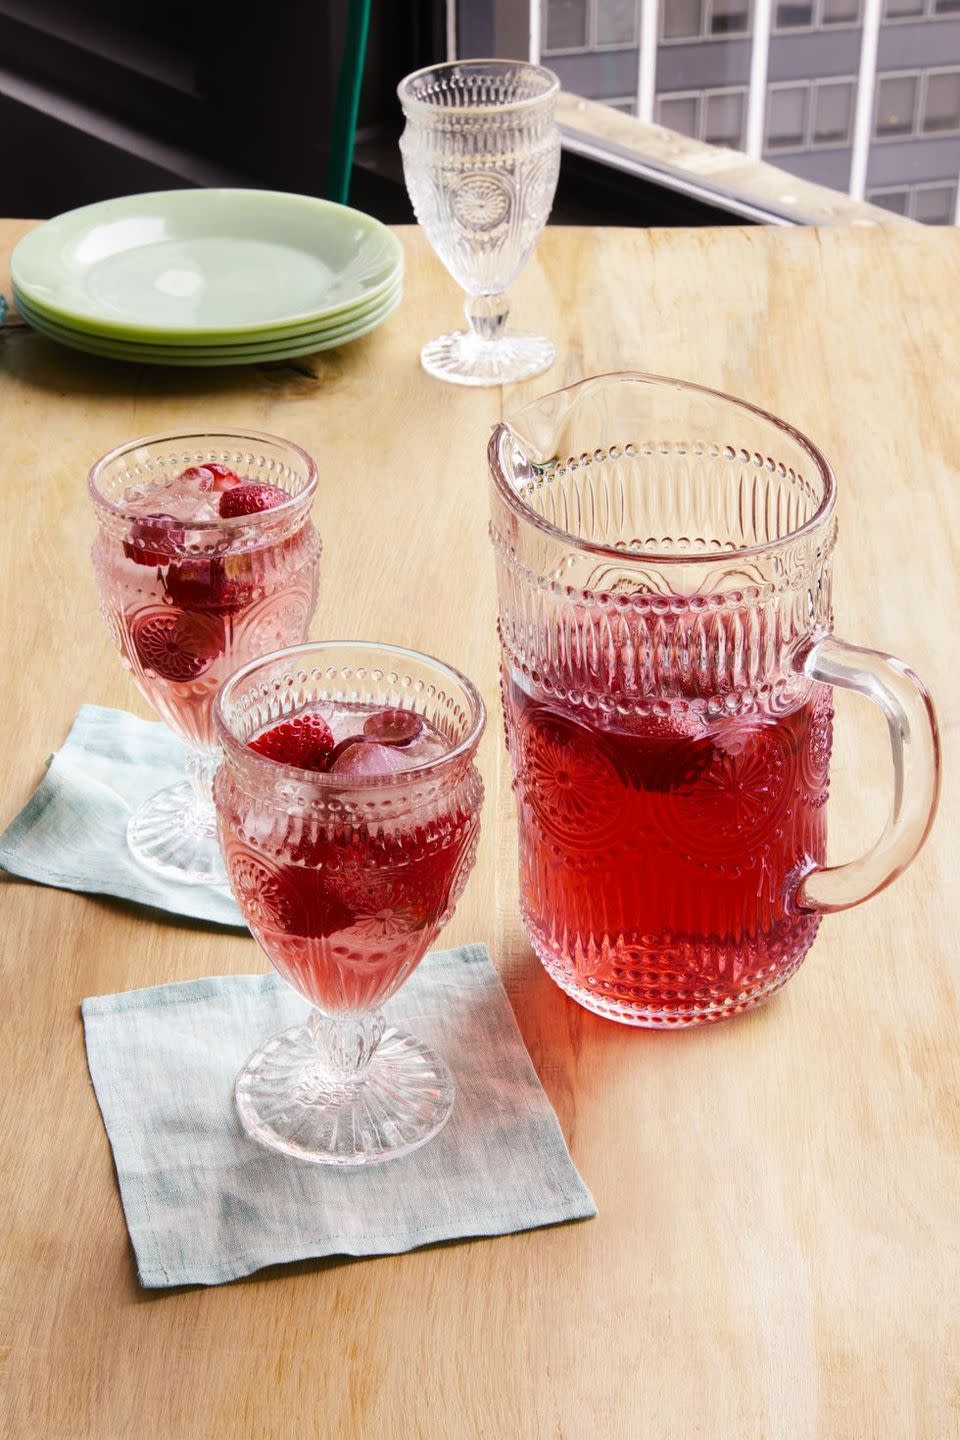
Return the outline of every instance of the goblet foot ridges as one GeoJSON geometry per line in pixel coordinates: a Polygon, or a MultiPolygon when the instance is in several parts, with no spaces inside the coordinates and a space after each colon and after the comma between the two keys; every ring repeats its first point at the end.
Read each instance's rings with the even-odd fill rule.
{"type": "Polygon", "coordinates": [[[192,885],[205,884],[228,884],[217,837],[215,809],[198,799],[193,785],[187,780],[155,793],[132,815],[127,827],[127,839],[130,852],[141,866],[165,878],[192,885]]]}
{"type": "Polygon", "coordinates": [[[453,1107],[454,1085],[446,1066],[431,1049],[411,1035],[388,1026],[366,1068],[349,1076],[333,1071],[308,1024],[275,1034],[252,1054],[238,1075],[234,1091],[237,1109],[245,1131],[260,1144],[309,1163],[339,1166],[358,1166],[378,1163],[406,1155],[432,1139],[445,1125],[453,1107]]]}
{"type": "Polygon", "coordinates": [[[556,358],[555,346],[543,336],[508,334],[493,340],[485,340],[468,331],[460,331],[437,337],[422,348],[420,356],[422,367],[437,379],[451,383],[472,386],[492,386],[516,382],[536,376],[549,368],[556,358]]]}

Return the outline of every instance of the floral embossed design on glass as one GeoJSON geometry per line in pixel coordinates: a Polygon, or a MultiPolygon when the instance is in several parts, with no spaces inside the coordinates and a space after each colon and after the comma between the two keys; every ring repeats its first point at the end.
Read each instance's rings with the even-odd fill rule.
{"type": "Polygon", "coordinates": [[[489,452],[493,480],[491,535],[497,560],[504,716],[518,808],[521,906],[532,944],[551,977],[583,1006],[624,1023],[662,1028],[718,1020],[752,1007],[778,990],[803,961],[824,913],[860,903],[892,881],[915,856],[932,823],[939,787],[939,745],[933,708],[920,680],[900,661],[846,644],[832,636],[831,570],[836,534],[834,475],[818,449],[791,427],[748,404],[696,386],[657,377],[625,374],[596,377],[528,405],[495,430],[489,452]],[[861,691],[878,704],[888,720],[895,775],[893,808],[884,833],[869,854],[846,865],[826,866],[826,818],[833,715],[831,686],[861,691]]]}
{"type": "Polygon", "coordinates": [[[559,83],[552,71],[517,61],[473,60],[435,66],[410,74],[397,90],[407,123],[400,144],[407,187],[415,212],[440,260],[469,296],[465,308],[469,329],[430,340],[420,352],[423,368],[439,379],[467,385],[497,385],[534,376],[552,365],[556,350],[546,338],[505,331],[509,308],[505,293],[526,263],[549,216],[559,173],[560,139],[554,116],[559,83]]]}
{"type": "Polygon", "coordinates": [[[441,1059],[420,1041],[385,1022],[380,1008],[402,985],[447,923],[467,881],[476,853],[483,788],[474,760],[486,717],[482,701],[471,682],[438,660],[390,645],[323,641],[283,651],[247,665],[227,682],[217,702],[216,722],[225,757],[214,784],[222,850],[235,897],[255,936],[277,970],[313,1007],[306,1023],[267,1040],[247,1062],[236,1081],[237,1108],[247,1132],[266,1145],[317,1164],[358,1165],[400,1156],[428,1141],[444,1125],[453,1103],[454,1085],[441,1059]]]}
{"type": "Polygon", "coordinates": [[[295,444],[265,434],[227,432],[152,436],[121,446],[93,465],[88,484],[100,526],[92,554],[101,614],[122,662],[152,707],[188,747],[187,779],[152,796],[132,817],[127,831],[129,847],[141,865],[186,883],[225,882],[210,788],[218,758],[211,711],[218,687],[241,664],[277,648],[303,641],[315,607],[320,543],[308,516],[318,481],[313,460],[295,444]]]}

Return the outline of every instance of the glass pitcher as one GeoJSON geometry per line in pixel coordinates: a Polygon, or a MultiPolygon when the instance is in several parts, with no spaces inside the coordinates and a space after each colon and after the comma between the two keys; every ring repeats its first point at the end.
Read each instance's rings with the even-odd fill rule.
{"type": "Polygon", "coordinates": [[[831,570],[837,531],[835,477],[820,451],[795,429],[752,405],[692,384],[627,372],[595,377],[529,404],[495,429],[489,447],[502,661],[502,698],[518,808],[521,907],[530,939],[549,975],[582,1006],[623,1023],[668,1028],[725,1019],[774,995],[802,963],[825,913],[853,906],[880,891],[912,861],[930,829],[939,790],[939,742],[932,704],[919,678],[899,660],[843,642],[832,635],[831,570]],[[894,767],[893,805],[881,839],[863,858],[838,866],[825,865],[833,686],[855,690],[875,701],[887,720],[894,767]]]}

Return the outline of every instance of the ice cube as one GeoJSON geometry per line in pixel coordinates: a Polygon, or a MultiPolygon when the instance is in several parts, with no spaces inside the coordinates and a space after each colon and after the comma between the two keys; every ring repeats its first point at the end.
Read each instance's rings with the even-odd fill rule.
{"type": "Polygon", "coordinates": [[[194,503],[193,510],[189,519],[202,522],[213,522],[219,520],[218,496],[209,497],[205,495],[198,503],[194,503]]]}
{"type": "Polygon", "coordinates": [[[346,778],[361,778],[365,779],[389,776],[411,768],[412,764],[397,747],[389,746],[366,740],[347,747],[334,761],[329,773],[346,778]]]}

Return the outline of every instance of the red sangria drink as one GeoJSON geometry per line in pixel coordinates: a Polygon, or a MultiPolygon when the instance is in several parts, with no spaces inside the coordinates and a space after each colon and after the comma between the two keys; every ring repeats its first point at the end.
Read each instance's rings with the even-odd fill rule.
{"type": "Polygon", "coordinates": [[[549,973],[567,990],[587,989],[598,1009],[606,1003],[640,1015],[667,1009],[682,1015],[703,1004],[734,1012],[743,999],[782,984],[806,952],[819,929],[820,914],[790,903],[800,878],[825,859],[828,782],[833,713],[829,689],[818,685],[804,702],[784,715],[753,714],[712,723],[695,705],[651,707],[649,713],[602,717],[585,706],[560,708],[522,677],[504,676],[503,698],[518,807],[521,905],[530,936],[549,973]]]}
{"type": "Polygon", "coordinates": [[[131,817],[127,841],[140,864],[187,883],[224,881],[210,788],[218,757],[213,728],[213,701],[220,686],[240,665],[275,648],[303,641],[315,607],[320,543],[309,516],[317,481],[313,459],[292,443],[264,435],[223,432],[215,434],[171,435],[135,441],[112,452],[94,465],[88,484],[100,525],[92,553],[101,611],[122,662],[151,706],[187,745],[187,780],[153,796],[131,817]]]}
{"type": "Polygon", "coordinates": [[[231,887],[252,932],[280,975],[314,1007],[306,1023],[269,1040],[251,1057],[238,1078],[235,1098],[247,1132],[266,1145],[317,1163],[355,1165],[390,1158],[419,1146],[439,1130],[450,1112],[454,1088],[442,1061],[418,1040],[387,1025],[379,1009],[404,983],[450,918],[475,860],[483,789],[474,759],[484,723],[483,703],[471,683],[438,660],[385,645],[333,642],[301,646],[248,664],[227,682],[216,705],[217,730],[224,756],[214,787],[221,845],[231,887]]]}

